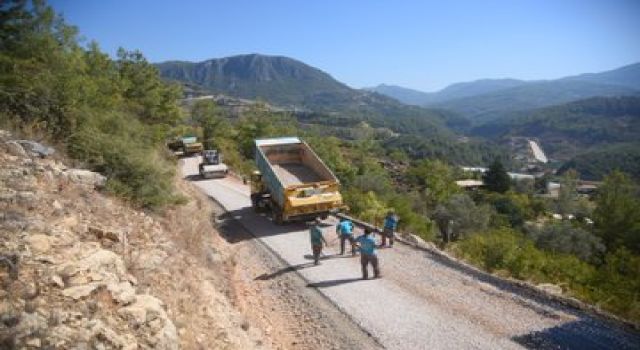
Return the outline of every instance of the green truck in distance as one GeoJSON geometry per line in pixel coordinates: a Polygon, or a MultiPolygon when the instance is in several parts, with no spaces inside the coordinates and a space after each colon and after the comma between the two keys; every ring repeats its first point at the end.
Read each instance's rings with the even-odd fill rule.
{"type": "Polygon", "coordinates": [[[182,152],[182,156],[189,156],[201,153],[204,149],[203,144],[197,140],[197,137],[193,136],[184,136],[186,137],[177,138],[167,143],[167,147],[174,152],[182,152]]]}

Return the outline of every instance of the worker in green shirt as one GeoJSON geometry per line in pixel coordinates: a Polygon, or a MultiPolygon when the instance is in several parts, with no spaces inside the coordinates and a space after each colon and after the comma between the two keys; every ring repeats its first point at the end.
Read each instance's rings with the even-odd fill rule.
{"type": "Polygon", "coordinates": [[[319,258],[322,251],[323,245],[328,245],[323,235],[321,227],[322,222],[320,218],[316,218],[313,225],[310,229],[310,238],[311,242],[314,261],[314,264],[317,265],[319,264],[319,258]]]}

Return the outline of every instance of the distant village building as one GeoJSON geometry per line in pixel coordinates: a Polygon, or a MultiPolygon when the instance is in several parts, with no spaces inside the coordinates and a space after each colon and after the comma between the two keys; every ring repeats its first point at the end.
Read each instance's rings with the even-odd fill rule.
{"type": "Polygon", "coordinates": [[[482,180],[468,179],[464,179],[466,180],[460,180],[456,181],[456,184],[460,187],[466,190],[474,190],[484,186],[484,184],[482,180]]]}
{"type": "MultiPolygon", "coordinates": [[[[530,174],[508,172],[508,174],[512,180],[520,181],[521,180],[535,180],[535,176],[530,174]]],[[[462,167],[463,171],[467,172],[478,173],[485,173],[488,169],[489,168],[479,167],[462,167]]]]}

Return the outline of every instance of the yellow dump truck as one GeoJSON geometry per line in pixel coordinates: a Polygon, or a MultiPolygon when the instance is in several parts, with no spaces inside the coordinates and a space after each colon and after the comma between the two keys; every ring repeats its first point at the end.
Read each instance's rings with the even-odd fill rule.
{"type": "Polygon", "coordinates": [[[167,146],[171,151],[176,152],[182,152],[182,156],[189,156],[200,153],[204,150],[203,144],[197,140],[197,137],[191,136],[186,136],[184,137],[176,138],[167,142],[167,146]]]}
{"type": "Polygon", "coordinates": [[[184,137],[180,140],[182,140],[182,148],[183,154],[184,156],[188,156],[201,153],[204,149],[203,145],[200,141],[199,143],[196,137],[184,137]]]}
{"type": "Polygon", "coordinates": [[[305,142],[296,137],[261,139],[255,141],[255,158],[258,171],[254,172],[251,179],[251,198],[253,206],[257,211],[270,210],[274,221],[279,224],[290,221],[310,219],[319,216],[326,216],[331,213],[337,212],[344,208],[343,200],[339,191],[340,183],[333,173],[305,142]]]}

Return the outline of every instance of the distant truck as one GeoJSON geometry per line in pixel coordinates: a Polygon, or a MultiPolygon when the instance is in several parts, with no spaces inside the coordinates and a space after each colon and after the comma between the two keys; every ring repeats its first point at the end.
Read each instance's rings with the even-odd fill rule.
{"type": "Polygon", "coordinates": [[[189,156],[195,154],[201,153],[204,149],[202,142],[198,142],[197,137],[183,137],[182,139],[181,137],[183,155],[185,156],[189,156]]]}
{"type": "Polygon", "coordinates": [[[251,196],[252,204],[256,211],[270,209],[273,221],[279,224],[290,221],[309,219],[319,216],[324,217],[345,208],[342,197],[339,191],[339,181],[331,171],[305,142],[296,137],[261,139],[255,141],[255,158],[258,171],[253,173],[251,179],[251,196]]]}
{"type": "Polygon", "coordinates": [[[222,161],[222,155],[216,150],[204,150],[202,153],[202,160],[199,166],[199,173],[202,178],[225,177],[228,173],[228,168],[222,161]]]}
{"type": "Polygon", "coordinates": [[[204,148],[202,143],[198,142],[197,137],[191,136],[173,139],[167,143],[167,147],[174,152],[182,152],[183,156],[188,156],[202,152],[204,148]]]}

